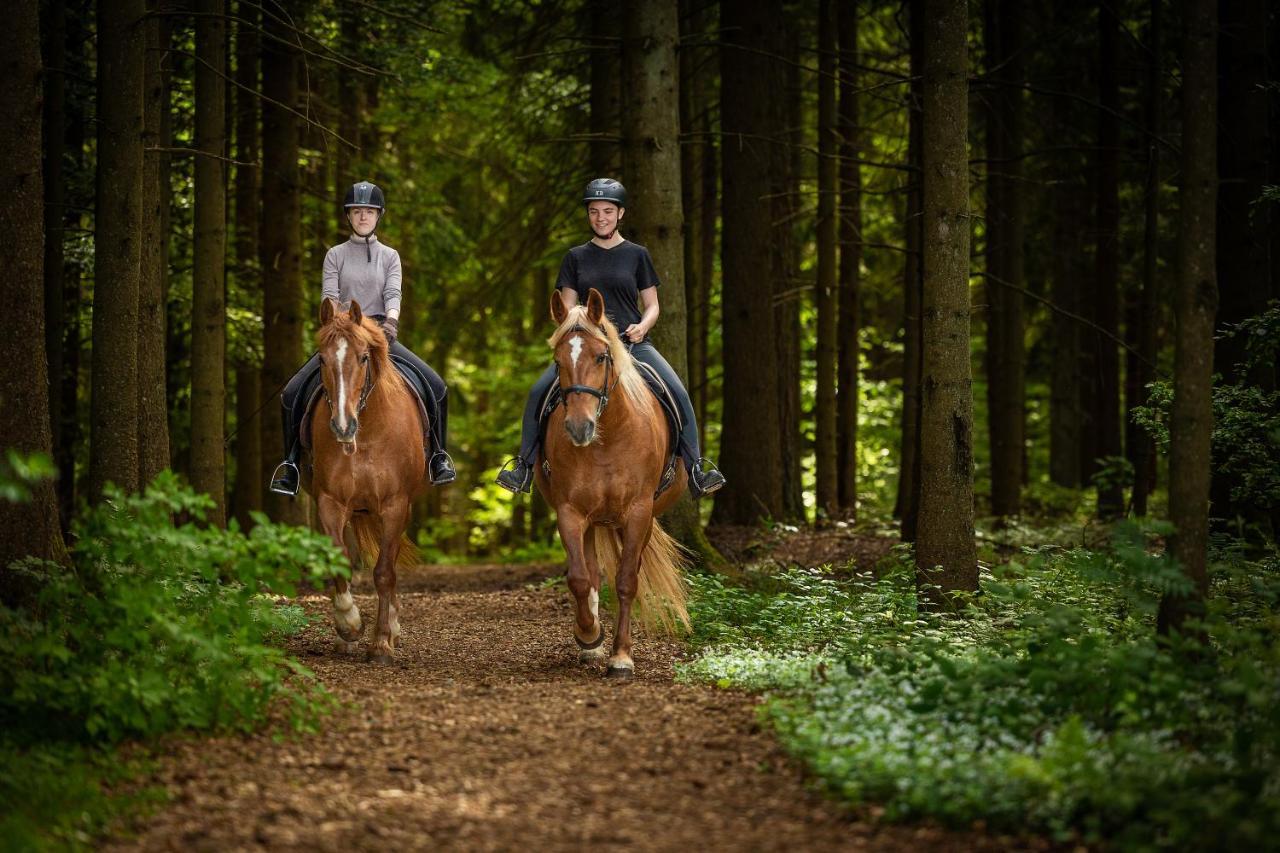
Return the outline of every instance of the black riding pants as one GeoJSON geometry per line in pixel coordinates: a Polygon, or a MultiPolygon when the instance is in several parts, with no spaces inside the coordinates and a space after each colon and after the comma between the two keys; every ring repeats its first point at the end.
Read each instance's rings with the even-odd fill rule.
{"type": "MultiPolygon", "coordinates": [[[[680,439],[679,452],[689,471],[701,455],[698,428],[694,409],[689,395],[683,383],[674,370],[656,348],[648,340],[640,343],[629,345],[629,350],[634,358],[654,368],[663,381],[671,390],[680,409],[683,424],[680,439]]],[[[520,458],[532,464],[535,460],[538,436],[538,407],[557,377],[556,365],[552,363],[535,382],[528,397],[522,421],[522,432],[520,458]]]]}

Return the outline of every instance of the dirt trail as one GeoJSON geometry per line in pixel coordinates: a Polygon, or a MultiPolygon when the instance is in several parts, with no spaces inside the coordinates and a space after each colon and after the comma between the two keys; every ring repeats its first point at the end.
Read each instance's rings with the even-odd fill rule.
{"type": "MultiPolygon", "coordinates": [[[[321,623],[295,639],[291,647],[343,703],[319,734],[278,740],[266,735],[180,740],[159,763],[152,781],[168,789],[170,802],[109,849],[227,850],[263,846],[281,850],[448,849],[481,850],[584,850],[618,846],[649,850],[962,850],[1007,848],[1008,840],[916,827],[883,827],[854,818],[812,788],[756,721],[755,699],[747,695],[673,683],[673,669],[680,647],[639,637],[636,681],[623,685],[602,679],[603,665],[580,666],[569,628],[571,618],[568,592],[528,586],[560,568],[492,567],[424,567],[401,579],[403,647],[394,666],[380,667],[332,653],[333,628],[321,623]]],[[[372,595],[356,596],[367,621],[373,619],[372,595]]],[[[312,598],[307,608],[327,613],[327,599],[312,598]]],[[[371,592],[367,578],[356,592],[371,592]]]]}

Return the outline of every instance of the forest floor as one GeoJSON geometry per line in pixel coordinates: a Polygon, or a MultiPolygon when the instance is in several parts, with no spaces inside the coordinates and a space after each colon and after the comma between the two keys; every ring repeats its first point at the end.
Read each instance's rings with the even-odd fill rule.
{"type": "MultiPolygon", "coordinates": [[[[144,784],[164,788],[168,802],[105,842],[104,849],[219,850],[259,847],[287,850],[438,849],[495,850],[581,850],[615,846],[651,850],[1027,850],[1028,840],[879,823],[871,812],[853,813],[818,791],[757,722],[755,696],[674,681],[674,664],[685,651],[677,644],[638,637],[635,681],[626,684],[603,680],[603,664],[580,665],[570,631],[570,598],[563,586],[539,583],[563,571],[559,565],[536,566],[424,566],[400,576],[402,645],[394,665],[378,666],[333,652],[327,598],[304,597],[305,608],[323,617],[290,641],[290,648],[341,702],[317,734],[172,738],[163,745],[144,784]]],[[[366,594],[356,598],[370,629],[375,598],[366,594]]],[[[356,592],[372,592],[370,580],[360,577],[356,592]]]]}

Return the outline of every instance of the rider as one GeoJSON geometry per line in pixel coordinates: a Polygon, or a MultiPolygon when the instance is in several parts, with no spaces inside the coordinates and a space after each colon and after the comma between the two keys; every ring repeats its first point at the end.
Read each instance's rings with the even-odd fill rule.
{"type": "MultiPolygon", "coordinates": [[[[380,241],[374,233],[385,211],[384,193],[377,185],[361,180],[346,191],[343,206],[346,219],[353,232],[348,240],[329,249],[323,266],[323,297],[334,299],[344,306],[358,300],[364,314],[379,323],[390,345],[390,357],[401,365],[410,367],[430,390],[431,399],[423,400],[429,410],[430,427],[429,468],[431,484],[441,485],[455,481],[456,475],[452,461],[445,449],[447,432],[447,386],[434,370],[397,340],[399,318],[401,310],[401,264],[398,252],[380,241]]],[[[314,354],[286,386],[282,394],[285,459],[275,470],[270,487],[272,492],[295,496],[299,486],[298,460],[300,453],[299,428],[307,402],[301,391],[319,371],[319,356],[314,354]]]]}
{"type": "MultiPolygon", "coordinates": [[[[587,185],[583,197],[593,235],[592,240],[570,249],[564,258],[556,284],[566,304],[570,307],[585,299],[590,288],[598,289],[604,300],[606,313],[627,343],[633,357],[654,368],[676,397],[683,420],[679,451],[689,474],[690,492],[697,498],[722,488],[726,478],[712,465],[701,458],[696,417],[689,395],[678,376],[647,337],[659,317],[658,277],[647,249],[624,239],[618,232],[618,225],[625,214],[627,195],[622,183],[608,178],[597,178],[587,185]]],[[[518,455],[499,472],[497,483],[514,493],[530,491],[538,437],[538,407],[558,375],[554,362],[539,378],[530,392],[523,417],[521,446],[518,455]]]]}

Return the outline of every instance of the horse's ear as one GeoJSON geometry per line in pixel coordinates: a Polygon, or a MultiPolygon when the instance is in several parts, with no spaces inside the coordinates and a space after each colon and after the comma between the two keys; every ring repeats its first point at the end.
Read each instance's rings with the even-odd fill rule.
{"type": "Polygon", "coordinates": [[[600,292],[595,288],[591,288],[588,295],[587,308],[587,312],[588,320],[594,325],[599,325],[605,312],[603,298],[600,292]]]}
{"type": "Polygon", "coordinates": [[[567,316],[568,312],[559,289],[554,289],[551,295],[550,302],[550,311],[552,319],[557,326],[563,323],[567,316]]]}
{"type": "Polygon", "coordinates": [[[349,314],[352,322],[358,325],[361,324],[363,315],[358,301],[353,299],[350,304],[349,314]]]}
{"type": "Polygon", "coordinates": [[[335,302],[330,298],[323,298],[320,310],[320,322],[322,326],[328,325],[331,321],[335,312],[335,302]]]}

